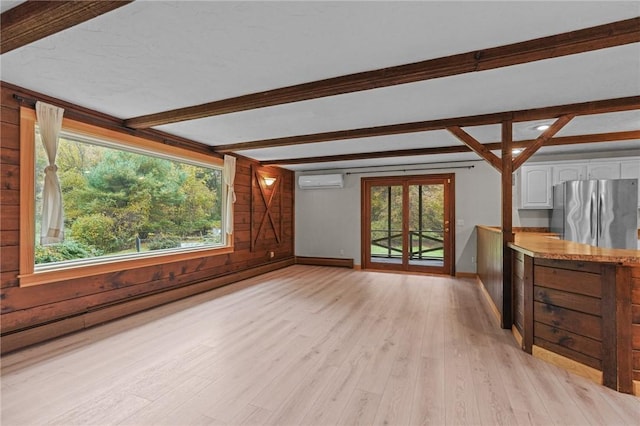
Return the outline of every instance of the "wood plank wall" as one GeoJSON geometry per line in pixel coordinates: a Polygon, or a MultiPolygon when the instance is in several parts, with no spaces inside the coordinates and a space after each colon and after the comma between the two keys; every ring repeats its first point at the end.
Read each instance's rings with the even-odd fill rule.
{"type": "Polygon", "coordinates": [[[631,333],[632,345],[632,372],[633,380],[640,381],[640,267],[634,267],[631,272],[632,278],[632,285],[631,289],[632,293],[631,297],[632,309],[632,329],[631,333]]]}
{"type": "MultiPolygon", "coordinates": [[[[1,180],[0,189],[1,210],[0,225],[0,267],[1,331],[4,336],[54,321],[71,318],[93,310],[154,295],[164,291],[180,289],[210,280],[220,286],[231,281],[214,279],[236,273],[246,277],[246,271],[253,268],[263,272],[269,269],[267,265],[282,266],[294,261],[294,223],[293,214],[294,174],[284,169],[271,168],[281,180],[282,208],[272,211],[275,221],[282,225],[282,237],[279,242],[271,235],[259,243],[259,249],[251,250],[251,198],[260,195],[259,188],[252,188],[252,167],[257,165],[243,157],[238,157],[235,185],[236,196],[235,215],[234,253],[115,272],[101,275],[30,287],[21,288],[18,281],[19,257],[20,173],[19,104],[13,97],[14,93],[24,96],[45,99],[50,102],[50,98],[0,82],[1,110],[0,173],[1,180]]],[[[91,122],[91,114],[78,106],[79,111],[91,122]]],[[[96,113],[97,121],[104,120],[104,115],[96,113]]],[[[67,110],[70,106],[61,102],[67,110]]],[[[184,296],[184,292],[175,292],[184,296]]]]}
{"type": "MultiPolygon", "coordinates": [[[[604,370],[603,360],[607,354],[603,350],[604,345],[603,304],[603,282],[600,265],[595,263],[534,259],[534,344],[587,365],[598,370],[604,370]]],[[[607,348],[611,352],[615,355],[615,350],[607,348]]]]}
{"type": "Polygon", "coordinates": [[[514,325],[522,337],[524,335],[524,295],[524,273],[525,275],[524,266],[524,254],[520,252],[514,251],[512,260],[513,260],[512,276],[513,294],[513,312],[512,316],[514,325]]]}
{"type": "Polygon", "coordinates": [[[503,281],[502,260],[503,256],[502,247],[502,234],[498,229],[494,230],[483,227],[477,227],[477,272],[482,284],[491,298],[502,318],[504,317],[503,310],[503,281]]]}

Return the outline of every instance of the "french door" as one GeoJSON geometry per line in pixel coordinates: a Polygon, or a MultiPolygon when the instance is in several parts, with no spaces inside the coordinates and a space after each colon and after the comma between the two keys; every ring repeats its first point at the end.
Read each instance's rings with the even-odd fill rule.
{"type": "Polygon", "coordinates": [[[454,231],[453,221],[454,215],[454,174],[441,174],[437,175],[362,178],[362,268],[423,272],[453,275],[454,231]]]}

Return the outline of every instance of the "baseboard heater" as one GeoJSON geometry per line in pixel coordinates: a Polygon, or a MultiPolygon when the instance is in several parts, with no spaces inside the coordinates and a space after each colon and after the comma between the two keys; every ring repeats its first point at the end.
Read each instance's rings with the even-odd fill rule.
{"type": "Polygon", "coordinates": [[[316,257],[300,256],[296,256],[295,260],[297,264],[307,265],[322,266],[345,267],[350,269],[354,268],[354,259],[334,258],[316,257]]]}

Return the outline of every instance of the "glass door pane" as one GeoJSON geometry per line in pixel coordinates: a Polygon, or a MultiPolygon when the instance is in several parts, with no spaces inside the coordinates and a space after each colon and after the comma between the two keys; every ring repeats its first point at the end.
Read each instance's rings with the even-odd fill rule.
{"type": "Polygon", "coordinates": [[[408,185],[409,201],[409,265],[443,268],[444,263],[445,223],[445,212],[444,183],[434,184],[412,184],[408,185]]]}
{"type": "Polygon", "coordinates": [[[403,230],[403,185],[371,185],[370,198],[370,262],[374,263],[393,264],[403,264],[404,243],[403,230]]]}

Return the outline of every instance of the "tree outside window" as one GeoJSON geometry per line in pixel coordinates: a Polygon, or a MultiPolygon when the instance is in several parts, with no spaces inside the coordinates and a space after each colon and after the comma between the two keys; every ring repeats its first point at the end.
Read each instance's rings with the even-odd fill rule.
{"type": "MultiPolygon", "coordinates": [[[[35,264],[69,261],[94,257],[115,256],[170,249],[223,245],[222,218],[223,183],[221,168],[159,157],[147,153],[127,151],[110,146],[89,142],[64,133],[59,140],[57,163],[63,199],[65,231],[65,242],[43,246],[36,240],[35,264]]],[[[38,235],[42,208],[42,178],[47,161],[41,142],[36,139],[36,210],[36,235],[38,235]]]]}

